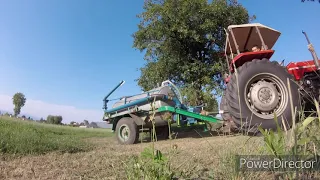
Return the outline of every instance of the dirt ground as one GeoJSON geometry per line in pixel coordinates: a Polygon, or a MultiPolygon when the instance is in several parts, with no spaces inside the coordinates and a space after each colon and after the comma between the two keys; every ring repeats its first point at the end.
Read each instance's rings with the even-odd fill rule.
{"type": "MultiPolygon", "coordinates": [[[[89,139],[97,145],[94,151],[72,154],[64,154],[52,153],[40,156],[29,156],[16,159],[7,160],[2,157],[0,164],[0,179],[19,179],[23,180],[30,179],[40,179],[42,180],[51,179],[126,179],[124,165],[130,157],[143,151],[145,147],[150,147],[152,143],[148,142],[131,145],[120,145],[115,141],[114,137],[98,139],[89,139]]],[[[212,173],[215,179],[224,179],[230,176],[233,171],[234,165],[227,160],[230,153],[240,153],[253,154],[262,145],[261,137],[250,138],[245,136],[221,136],[203,137],[197,133],[193,136],[189,134],[185,137],[181,136],[176,139],[159,141],[155,143],[155,148],[162,151],[164,154],[173,146],[177,147],[177,152],[171,159],[172,166],[175,171],[183,172],[186,177],[205,179],[204,177],[210,177],[212,173]]]]}

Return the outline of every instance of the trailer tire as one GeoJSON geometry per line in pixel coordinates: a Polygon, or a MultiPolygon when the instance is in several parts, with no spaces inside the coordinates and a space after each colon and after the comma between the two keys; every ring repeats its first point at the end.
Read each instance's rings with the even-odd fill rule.
{"type": "Polygon", "coordinates": [[[137,125],[132,118],[128,117],[124,117],[119,120],[116,126],[116,138],[120,144],[132,144],[136,143],[139,139],[139,130],[137,125]]]}
{"type": "Polygon", "coordinates": [[[282,127],[282,117],[284,118],[287,129],[292,125],[292,114],[291,110],[288,85],[287,84],[287,78],[289,78],[291,89],[293,107],[297,107],[298,111],[300,107],[299,99],[299,92],[297,84],[294,81],[294,77],[288,73],[286,69],[276,62],[271,62],[267,59],[254,59],[253,61],[247,62],[237,69],[237,71],[232,75],[227,87],[225,96],[226,100],[225,108],[228,110],[232,119],[237,125],[238,127],[248,131],[249,129],[258,131],[257,127],[260,125],[263,129],[275,129],[277,125],[274,119],[274,115],[270,112],[274,111],[272,108],[276,109],[278,124],[282,127]],[[267,112],[271,113],[266,115],[260,112],[267,112]]]}

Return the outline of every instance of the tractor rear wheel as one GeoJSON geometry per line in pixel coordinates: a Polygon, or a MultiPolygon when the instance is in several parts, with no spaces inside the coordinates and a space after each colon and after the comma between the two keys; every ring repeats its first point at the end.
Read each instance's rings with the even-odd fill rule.
{"type": "Polygon", "coordinates": [[[240,129],[257,131],[257,126],[261,125],[262,129],[275,129],[277,125],[274,119],[274,113],[276,114],[279,126],[282,126],[282,118],[287,128],[289,128],[292,124],[292,117],[291,104],[289,96],[289,92],[291,91],[293,108],[297,107],[298,111],[300,106],[299,99],[299,93],[297,84],[295,83],[292,75],[287,72],[287,70],[276,62],[271,62],[267,59],[260,60],[256,59],[246,63],[237,69],[237,70],[232,76],[227,86],[225,97],[226,102],[225,107],[234,122],[240,129]],[[288,89],[287,78],[289,78],[291,90],[288,89]]]}
{"type": "Polygon", "coordinates": [[[116,137],[119,143],[122,144],[133,144],[137,142],[139,138],[139,130],[137,125],[132,118],[128,117],[124,117],[119,120],[116,126],[116,137]]]}
{"type": "MultiPolygon", "coordinates": [[[[229,132],[233,131],[238,128],[237,127],[236,124],[234,124],[232,117],[231,117],[229,112],[223,112],[223,114],[221,114],[221,116],[224,121],[223,126],[223,132],[229,132]]],[[[227,101],[225,95],[226,94],[224,94],[221,99],[220,106],[220,110],[224,111],[227,110],[228,106],[227,105],[227,101]]]]}

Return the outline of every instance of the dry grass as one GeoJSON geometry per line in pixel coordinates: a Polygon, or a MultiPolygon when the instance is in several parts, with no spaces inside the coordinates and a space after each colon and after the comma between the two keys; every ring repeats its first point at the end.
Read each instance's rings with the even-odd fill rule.
{"type": "MultiPolygon", "coordinates": [[[[69,153],[62,154],[60,153],[51,153],[43,155],[33,156],[29,155],[18,159],[7,159],[3,155],[0,165],[0,179],[126,179],[124,166],[133,155],[138,155],[146,147],[150,147],[152,143],[146,143],[124,146],[117,143],[112,136],[105,138],[93,138],[89,140],[93,141],[96,145],[95,149],[89,152],[69,153]]],[[[176,152],[172,154],[171,160],[172,168],[177,172],[181,172],[184,177],[194,178],[201,177],[214,177],[220,179],[230,178],[234,177],[233,169],[234,165],[230,160],[230,154],[245,152],[245,154],[257,152],[262,143],[262,139],[257,137],[250,139],[247,143],[248,137],[242,136],[227,137],[226,135],[219,137],[195,138],[184,138],[172,140],[161,141],[155,142],[155,148],[161,150],[165,155],[169,151],[174,144],[177,148],[176,152]]]]}
{"type": "MultiPolygon", "coordinates": [[[[136,155],[140,155],[146,147],[152,147],[153,143],[147,142],[131,145],[120,145],[116,142],[114,137],[101,137],[100,132],[91,132],[90,134],[78,133],[74,132],[73,135],[77,135],[82,142],[84,140],[92,143],[91,151],[81,151],[70,153],[64,153],[60,151],[55,151],[47,153],[43,155],[33,155],[29,154],[19,158],[11,158],[7,155],[0,155],[0,179],[99,179],[127,179],[125,170],[128,165],[131,172],[134,167],[131,163],[130,159],[136,155]],[[91,134],[96,133],[96,135],[91,134]]],[[[178,179],[274,179],[274,173],[270,172],[248,172],[241,174],[235,171],[235,154],[246,155],[259,155],[268,153],[266,147],[263,137],[233,136],[211,136],[198,130],[189,132],[179,132],[176,139],[163,141],[159,141],[154,143],[156,150],[160,150],[166,157],[170,158],[170,172],[173,171],[178,179]]],[[[270,144],[278,146],[278,144],[274,144],[277,139],[272,137],[270,144]]],[[[317,129],[311,131],[312,133],[318,129],[318,126],[313,126],[317,129]]],[[[134,179],[140,179],[131,175],[130,177],[134,179]]],[[[66,137],[66,134],[61,135],[66,137]]]]}
{"type": "MultiPolygon", "coordinates": [[[[133,169],[133,165],[128,163],[133,156],[138,155],[147,147],[151,147],[153,143],[147,142],[131,145],[119,145],[116,141],[114,137],[95,137],[87,138],[84,140],[92,142],[92,151],[71,153],[62,153],[58,151],[52,152],[42,155],[28,155],[18,158],[7,158],[10,156],[4,155],[0,155],[0,179],[64,179],[127,179],[125,170],[125,166],[129,166],[133,169]]],[[[164,140],[155,142],[155,149],[160,150],[165,156],[170,158],[170,162],[172,170],[179,179],[273,179],[274,174],[270,172],[248,172],[241,174],[235,172],[234,154],[240,154],[245,155],[264,154],[267,152],[261,148],[267,148],[264,144],[263,137],[252,137],[236,135],[232,136],[209,136],[199,131],[192,131],[178,134],[177,139],[169,140],[164,140]]]]}

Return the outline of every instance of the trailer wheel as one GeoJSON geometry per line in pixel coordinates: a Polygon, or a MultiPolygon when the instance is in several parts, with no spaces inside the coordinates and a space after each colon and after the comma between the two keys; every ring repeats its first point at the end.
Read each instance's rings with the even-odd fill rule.
{"type": "Polygon", "coordinates": [[[283,118],[288,129],[292,124],[292,115],[289,96],[289,91],[287,83],[287,78],[289,78],[291,89],[293,107],[297,107],[297,111],[300,108],[298,87],[294,80],[292,75],[287,72],[287,70],[276,62],[271,62],[267,59],[260,60],[256,59],[246,63],[237,69],[237,71],[232,76],[227,86],[226,93],[226,108],[229,112],[233,120],[239,127],[247,130],[252,129],[260,125],[265,129],[275,129],[277,126],[274,119],[274,112],[277,116],[278,124],[282,127],[282,118],[283,118]]]}
{"type": "Polygon", "coordinates": [[[123,117],[125,118],[120,119],[117,124],[116,127],[116,137],[119,143],[122,144],[133,144],[137,142],[139,138],[139,134],[138,127],[132,118],[127,117],[123,117]]]}

